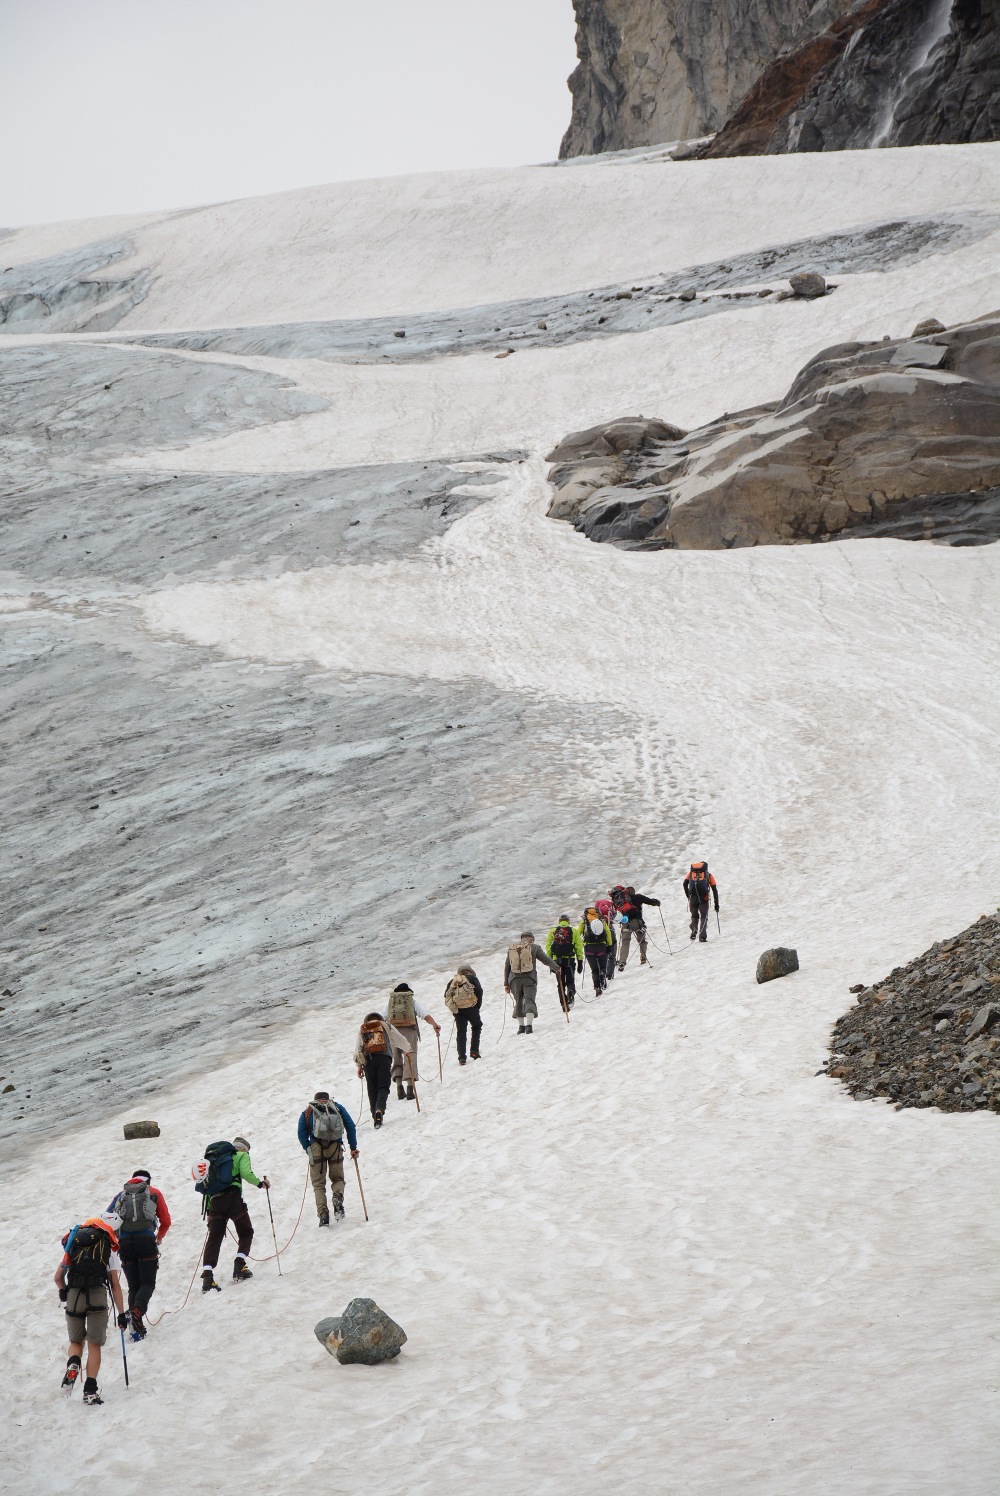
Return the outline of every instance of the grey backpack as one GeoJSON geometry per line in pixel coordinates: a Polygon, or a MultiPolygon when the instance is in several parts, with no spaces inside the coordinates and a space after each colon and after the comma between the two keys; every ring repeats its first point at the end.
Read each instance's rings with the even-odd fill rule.
{"type": "Polygon", "coordinates": [[[157,1214],[157,1207],[147,1182],[143,1180],[134,1180],[126,1183],[115,1203],[115,1210],[122,1222],[120,1233],[143,1232],[154,1231],[157,1214]]]}
{"type": "Polygon", "coordinates": [[[325,1144],[340,1142],[344,1134],[344,1125],[341,1113],[334,1102],[312,1101],[311,1106],[311,1129],[313,1137],[316,1141],[325,1144]]]}

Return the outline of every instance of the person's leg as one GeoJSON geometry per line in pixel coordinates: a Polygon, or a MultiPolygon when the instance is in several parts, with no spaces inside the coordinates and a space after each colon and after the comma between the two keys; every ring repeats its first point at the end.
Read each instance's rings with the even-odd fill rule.
{"type": "Polygon", "coordinates": [[[600,993],[604,984],[604,955],[599,951],[592,951],[587,954],[588,965],[591,972],[595,993],[600,993]]]}
{"type": "MultiPolygon", "coordinates": [[[[146,1255],[137,1259],[138,1281],[134,1299],[129,1306],[140,1316],[146,1315],[151,1297],[155,1290],[159,1258],[154,1241],[150,1237],[145,1244],[146,1255]]],[[[130,1301],[132,1295],[130,1290],[130,1301]]]]}
{"type": "Polygon", "coordinates": [[[560,960],[563,983],[563,990],[567,1003],[575,999],[575,962],[573,958],[560,960]]]}
{"type": "Polygon", "coordinates": [[[458,1058],[461,1065],[466,1063],[467,1036],[470,1010],[461,1008],[455,1016],[456,1030],[456,1042],[458,1058]]]}
{"type": "Polygon", "coordinates": [[[119,1238],[119,1254],[128,1290],[126,1307],[130,1310],[134,1307],[141,1282],[140,1264],[137,1249],[139,1244],[134,1237],[122,1234],[119,1238]]]}
{"type": "Polygon", "coordinates": [[[228,1202],[228,1212],[238,1235],[238,1247],[234,1263],[234,1276],[239,1276],[241,1264],[244,1272],[250,1273],[246,1265],[254,1235],[254,1230],[246,1204],[239,1190],[233,1190],[234,1200],[228,1202]]]}
{"type": "Polygon", "coordinates": [[[366,1086],[370,1110],[373,1117],[378,1107],[378,1092],[377,1073],[375,1063],[376,1056],[372,1056],[365,1060],[364,1069],[366,1086]]]}
{"type": "Polygon", "coordinates": [[[216,1195],[210,1200],[207,1219],[208,1234],[203,1259],[203,1271],[213,1270],[217,1265],[222,1242],[226,1233],[226,1228],[229,1217],[225,1209],[223,1195],[216,1195]]]}
{"type": "Polygon", "coordinates": [[[86,1376],[87,1380],[96,1383],[100,1369],[102,1356],[102,1345],[88,1341],[87,1343],[86,1376]]]}
{"type": "Polygon", "coordinates": [[[647,930],[644,922],[640,922],[636,928],[635,933],[639,946],[641,963],[645,964],[647,960],[647,930]]]}
{"type": "Polygon", "coordinates": [[[697,937],[700,915],[700,901],[694,896],[689,899],[690,918],[690,937],[693,941],[697,937]]]}
{"type": "Polygon", "coordinates": [[[699,939],[702,943],[707,941],[707,923],[710,906],[710,902],[706,899],[700,906],[699,912],[700,918],[699,939]]]}
{"type": "Polygon", "coordinates": [[[331,1201],[335,1217],[342,1218],[344,1213],[344,1194],[345,1186],[343,1152],[343,1143],[328,1144],[325,1159],[329,1182],[331,1201]]]}
{"type": "Polygon", "coordinates": [[[388,1054],[375,1056],[372,1067],[375,1084],[375,1112],[384,1114],[389,1096],[391,1085],[392,1058],[388,1054]]]}
{"type": "Polygon", "coordinates": [[[524,980],[522,974],[512,973],[510,980],[511,993],[513,1000],[513,1016],[518,1022],[518,1033],[524,1033],[525,1022],[524,993],[525,989],[524,980]]]}
{"type": "Polygon", "coordinates": [[[523,983],[522,1004],[526,1033],[533,1033],[533,1022],[538,1018],[537,997],[537,978],[533,979],[525,979],[523,983]]]}
{"type": "Polygon", "coordinates": [[[480,1006],[478,1003],[474,1008],[467,1010],[469,1023],[471,1030],[471,1040],[470,1053],[472,1058],[480,1058],[480,1038],[483,1026],[481,1016],[480,1006]]]}
{"type": "Polygon", "coordinates": [[[630,936],[630,925],[621,925],[621,932],[618,965],[618,969],[622,971],[627,963],[629,955],[631,934],[630,936]]]}
{"type": "Polygon", "coordinates": [[[84,1397],[97,1393],[97,1380],[101,1364],[102,1348],[106,1341],[110,1309],[107,1288],[92,1288],[85,1291],[87,1296],[86,1327],[87,1354],[86,1361],[86,1379],[84,1385],[84,1397]]]}
{"type": "Polygon", "coordinates": [[[617,961],[617,955],[618,945],[616,927],[611,929],[612,942],[607,955],[606,962],[606,979],[610,982],[613,978],[617,961]]]}
{"type": "Polygon", "coordinates": [[[310,1146],[308,1155],[310,1178],[314,1191],[314,1195],[317,1214],[320,1219],[328,1215],[326,1192],[326,1162],[321,1144],[315,1142],[310,1146]]]}

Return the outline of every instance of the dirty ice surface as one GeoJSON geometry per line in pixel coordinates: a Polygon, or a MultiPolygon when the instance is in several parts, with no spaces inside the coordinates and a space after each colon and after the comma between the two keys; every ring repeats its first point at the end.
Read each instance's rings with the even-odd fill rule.
{"type": "MultiPolygon", "coordinates": [[[[244,373],[255,409],[192,434],[46,453],[41,437],[19,450],[18,559],[3,580],[20,713],[11,718],[13,837],[25,837],[31,896],[60,898],[60,927],[33,928],[31,1002],[60,1071],[39,1095],[2,1098],[8,1136],[34,1139],[7,1153],[0,1260],[9,1417],[2,1476],[12,1490],[62,1492],[96,1470],[119,1489],[421,1492],[640,1493],[889,1496],[990,1489],[997,1462],[997,1119],[854,1103],[817,1070],[852,983],[873,980],[998,903],[998,551],[871,540],[715,554],[613,552],[547,520],[543,452],[568,430],[637,410],[687,424],[781,393],[802,361],[834,341],[981,315],[998,306],[996,232],[893,265],[847,273],[821,303],[748,303],[720,316],[495,357],[486,351],[384,367],[218,353],[155,354],[244,373]],[[153,1311],[179,1308],[198,1264],[203,1233],[187,1171],[209,1140],[239,1131],[271,1177],[283,1272],[261,1261],[251,1284],[190,1302],[131,1350],[129,1391],[109,1344],[100,1411],[61,1402],[62,1322],[50,1279],[61,1233],[144,1163],[176,1211],[153,1311]],[[369,1225],[350,1177],[346,1225],[318,1231],[298,1149],[297,1112],[321,1084],[358,1109],[353,1036],[400,950],[411,982],[438,1017],[451,955],[472,953],[486,987],[483,1059],[462,1069],[424,1043],[421,1111],[393,1099],[383,1131],[361,1130],[369,1225]],[[501,998],[503,944],[626,875],[665,899],[648,969],[631,965],[602,1000],[585,991],[567,1026],[544,976],[537,1034],[518,1038],[501,998]],[[321,555],[302,527],[293,563],[255,516],[263,503],[284,523],[321,472],[435,462],[469,506],[391,543],[406,492],[384,508],[377,548],[321,555]],[[64,531],[67,471],[113,516],[113,484],[154,486],[142,529],[83,568],[32,560],[34,528],[49,505],[48,557],[64,531]],[[340,1369],[313,1339],[312,1324],[358,1295],[372,1295],[410,1336],[391,1367],[340,1369]],[[232,518],[210,566],[196,567],[180,518],[185,482],[223,514],[228,493],[248,510],[248,556],[232,518]],[[708,857],[722,888],[721,938],[689,946],[678,878],[692,855],[708,857]],[[143,1086],[144,1044],[101,1066],[102,1004],[128,954],[116,1033],[161,1033],[143,1086]],[[228,1063],[189,1026],[243,1000],[270,1030],[234,1029],[228,1063]],[[777,942],[798,947],[801,971],[757,989],[755,958],[777,942]],[[110,765],[127,779],[128,819],[83,792],[110,765]],[[120,1140],[123,1121],[155,1115],[163,1135],[138,1149],[120,1140]],[[376,949],[344,978],[327,972],[363,942],[376,949]],[[271,904],[281,908],[279,939],[261,936],[271,904]],[[370,881],[343,890],[348,865],[370,881]],[[291,397],[326,402],[295,415],[291,397]]],[[[131,334],[417,313],[592,289],[903,216],[990,215],[1000,200],[998,146],[681,163],[650,158],[343,186],[152,218],[23,230],[4,247],[12,266],[127,237],[135,252],[107,273],[151,272],[147,295],[118,324],[131,334]]],[[[252,1192],[258,1258],[271,1251],[264,1198],[252,1192]]],[[[8,347],[49,346],[38,332],[9,336],[8,347]]]]}

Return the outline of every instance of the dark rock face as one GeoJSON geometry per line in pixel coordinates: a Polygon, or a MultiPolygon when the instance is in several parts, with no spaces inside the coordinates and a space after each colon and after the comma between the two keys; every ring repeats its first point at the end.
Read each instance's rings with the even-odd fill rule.
{"type": "Polygon", "coordinates": [[[314,1328],[314,1333],[322,1345],[342,1364],[358,1363],[372,1365],[395,1358],[409,1337],[372,1299],[358,1298],[351,1301],[342,1316],[324,1318],[314,1328]]]}
{"type": "Polygon", "coordinates": [[[976,1004],[983,994],[1000,993],[1000,918],[983,916],[959,936],[935,944],[926,953],[872,986],[860,988],[857,1005],[835,1023],[826,1073],[844,1083],[855,1098],[887,1097],[899,1107],[936,1107],[945,1111],[1000,1110],[1000,1038],[995,1025],[1000,1009],[996,1003],[976,1004]]]}
{"type": "Polygon", "coordinates": [[[756,969],[756,983],[762,984],[787,975],[799,969],[798,953],[792,948],[777,947],[764,952],[759,958],[756,969]]]}
{"type": "Polygon", "coordinates": [[[629,148],[719,132],[699,154],[718,156],[995,140],[1000,137],[1000,0],[825,0],[816,6],[794,0],[729,1],[712,7],[684,0],[575,0],[579,64],[570,80],[574,113],[560,151],[563,157],[629,148]]]}
{"type": "Polygon", "coordinates": [[[703,154],[710,157],[992,140],[1000,136],[1000,0],[866,0],[820,36],[773,60],[703,154]]]}
{"type": "Polygon", "coordinates": [[[600,452],[600,427],[566,440],[550,455],[555,493],[549,514],[570,521],[593,540],[607,540],[629,549],[714,549],[864,536],[942,540],[957,545],[986,543],[1000,537],[1000,316],[917,338],[837,345],[819,352],[800,372],[784,400],[723,417],[685,435],[663,438],[655,421],[644,418],[611,422],[607,455],[600,452]]]}
{"type": "Polygon", "coordinates": [[[720,127],[768,63],[781,51],[822,31],[839,14],[851,8],[851,0],[724,0],[711,6],[696,0],[575,0],[579,65],[568,81],[573,97],[572,119],[559,151],[562,158],[636,147],[705,134],[720,127]]]}

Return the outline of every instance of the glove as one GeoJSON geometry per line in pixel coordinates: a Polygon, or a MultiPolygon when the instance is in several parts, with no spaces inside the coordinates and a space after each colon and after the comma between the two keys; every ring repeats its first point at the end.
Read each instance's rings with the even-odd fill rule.
{"type": "Polygon", "coordinates": [[[576,970],[577,968],[577,974],[582,974],[584,964],[582,960],[578,960],[576,970]]]}
{"type": "Polygon", "coordinates": [[[117,1324],[119,1328],[123,1330],[127,1328],[129,1324],[129,1315],[123,1311],[117,1315],[117,1324]]]}
{"type": "Polygon", "coordinates": [[[58,1293],[59,1299],[61,1303],[67,1303],[69,1291],[66,1286],[59,1288],[58,1293]]]}
{"type": "Polygon", "coordinates": [[[658,898],[652,898],[650,901],[654,906],[659,907],[661,902],[658,898]]]}
{"type": "Polygon", "coordinates": [[[270,1186],[269,1179],[265,1176],[263,1176],[257,1188],[261,1188],[269,1190],[270,1186]]]}

